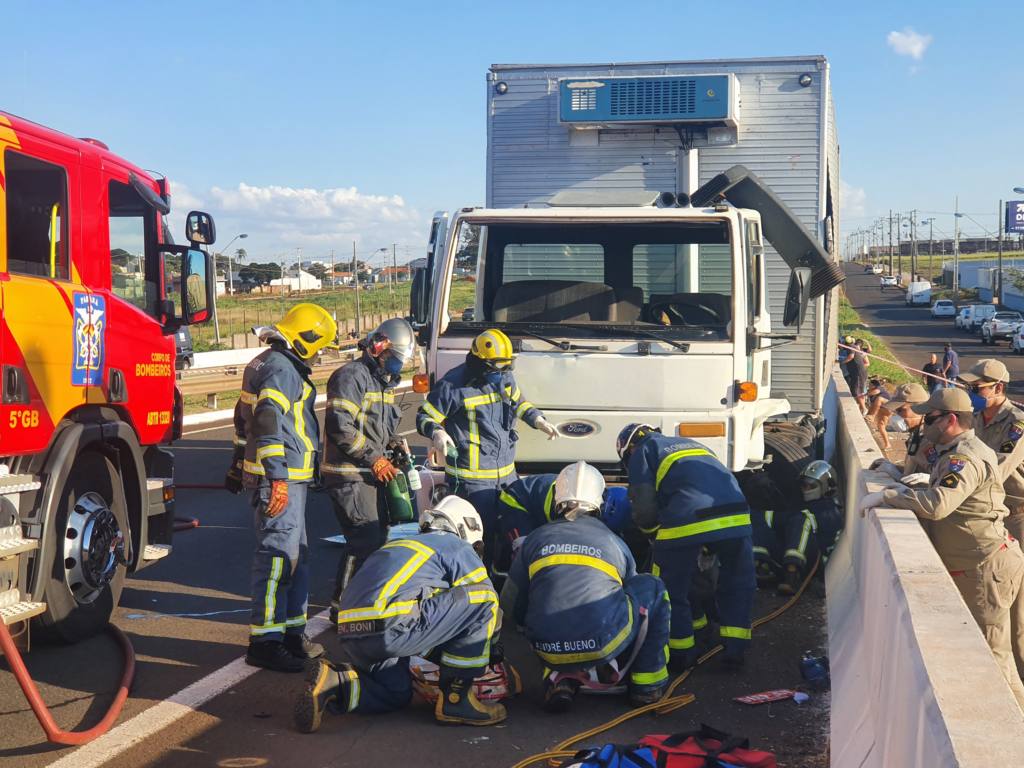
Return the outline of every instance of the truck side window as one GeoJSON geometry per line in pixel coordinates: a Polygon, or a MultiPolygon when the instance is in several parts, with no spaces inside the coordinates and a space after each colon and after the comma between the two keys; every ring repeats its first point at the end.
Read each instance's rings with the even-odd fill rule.
{"type": "Polygon", "coordinates": [[[114,294],[150,314],[155,314],[158,295],[158,284],[154,268],[145,256],[156,247],[155,229],[156,225],[155,213],[130,185],[111,180],[109,184],[109,223],[112,289],[114,294]]]}
{"type": "Polygon", "coordinates": [[[761,238],[760,224],[755,221],[746,221],[745,242],[748,266],[747,273],[747,297],[748,321],[752,324],[762,312],[761,299],[761,268],[764,250],[761,238]]]}
{"type": "Polygon", "coordinates": [[[70,263],[68,242],[67,173],[63,167],[33,158],[9,149],[5,151],[7,240],[8,272],[65,280],[69,279],[70,263]]]}

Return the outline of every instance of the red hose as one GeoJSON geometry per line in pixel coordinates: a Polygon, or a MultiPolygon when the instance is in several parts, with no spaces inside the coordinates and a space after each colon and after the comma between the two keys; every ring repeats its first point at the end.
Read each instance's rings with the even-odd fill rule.
{"type": "Polygon", "coordinates": [[[135,670],[135,656],[131,643],[123,632],[111,623],[107,628],[120,644],[125,660],[125,665],[119,689],[109,709],[103,719],[96,726],[84,731],[65,731],[57,726],[42,698],[24,663],[7,626],[0,621],[0,648],[4,655],[36,717],[50,742],[65,745],[79,745],[87,743],[108,731],[119,716],[129,693],[135,670]]]}

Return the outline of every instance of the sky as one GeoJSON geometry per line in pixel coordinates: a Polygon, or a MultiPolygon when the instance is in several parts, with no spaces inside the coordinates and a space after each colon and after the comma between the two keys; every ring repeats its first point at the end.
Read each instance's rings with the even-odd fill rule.
{"type": "Polygon", "coordinates": [[[47,2],[45,20],[33,5],[4,0],[5,64],[0,69],[0,109],[78,136],[99,137],[121,156],[171,178],[176,238],[184,231],[180,217],[191,207],[210,211],[216,218],[220,248],[239,232],[251,260],[348,258],[354,243],[362,259],[395,242],[400,263],[423,254],[431,212],[484,203],[486,76],[492,63],[558,63],[697,59],[824,54],[830,61],[840,140],[844,236],[897,209],[935,218],[935,235],[952,234],[954,197],[958,197],[965,232],[995,231],[998,202],[1024,183],[1024,164],[1013,146],[1024,125],[1024,105],[1015,86],[1023,69],[1017,8],[1004,0],[975,5],[936,2],[860,2],[838,10],[821,3],[560,2],[290,2],[47,2]]]}

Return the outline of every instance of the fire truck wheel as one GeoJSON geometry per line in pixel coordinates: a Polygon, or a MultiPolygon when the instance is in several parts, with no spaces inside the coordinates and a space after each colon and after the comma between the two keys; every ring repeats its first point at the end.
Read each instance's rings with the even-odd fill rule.
{"type": "Polygon", "coordinates": [[[43,596],[48,608],[37,624],[41,638],[72,643],[93,635],[105,628],[119,599],[125,577],[125,542],[130,540],[125,499],[120,477],[111,461],[98,452],[87,450],[77,456],[60,495],[55,519],[48,535],[54,537],[54,562],[43,596]]]}

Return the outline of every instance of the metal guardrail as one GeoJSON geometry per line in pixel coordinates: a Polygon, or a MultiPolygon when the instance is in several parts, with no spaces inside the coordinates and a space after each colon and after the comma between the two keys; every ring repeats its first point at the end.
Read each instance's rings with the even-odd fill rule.
{"type": "MultiPolygon", "coordinates": [[[[207,408],[212,410],[217,408],[219,394],[240,390],[245,365],[229,365],[215,368],[193,369],[176,372],[177,386],[183,396],[205,395],[207,408]]],[[[311,377],[314,382],[326,381],[340,364],[354,358],[358,351],[355,340],[343,342],[341,350],[325,353],[321,358],[319,364],[313,367],[311,377]]]]}

